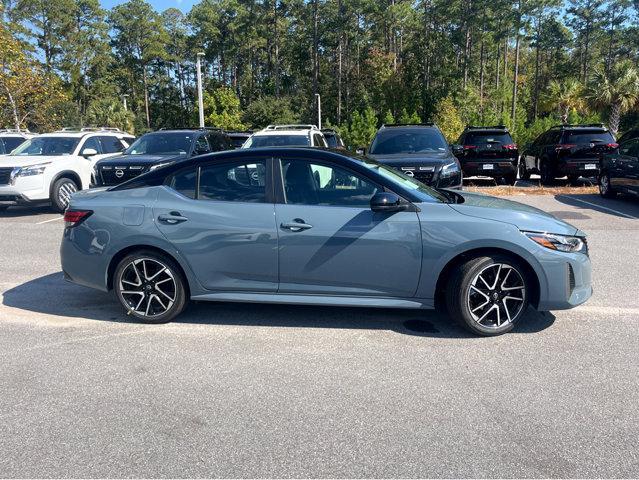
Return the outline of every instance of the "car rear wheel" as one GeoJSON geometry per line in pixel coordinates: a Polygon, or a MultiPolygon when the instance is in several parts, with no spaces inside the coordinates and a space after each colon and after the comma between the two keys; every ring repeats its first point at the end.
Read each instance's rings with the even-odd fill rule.
{"type": "Polygon", "coordinates": [[[514,260],[506,256],[495,255],[474,258],[463,264],[451,277],[448,283],[446,293],[446,303],[449,315],[472,333],[487,336],[499,335],[510,331],[525,313],[528,303],[529,282],[525,270],[514,260]]]}
{"type": "Polygon", "coordinates": [[[116,269],[114,279],[114,287],[117,298],[130,315],[146,323],[164,323],[170,321],[182,312],[186,305],[186,284],[179,269],[173,260],[157,253],[141,251],[127,256],[119,263],[116,269]]]}
{"type": "Polygon", "coordinates": [[[541,182],[542,185],[549,185],[553,183],[554,179],[554,175],[550,166],[547,161],[542,161],[540,168],[540,172],[541,182]]]}
{"type": "Polygon", "coordinates": [[[74,193],[78,191],[78,186],[74,181],[68,178],[59,178],[54,184],[51,191],[51,202],[54,209],[59,212],[64,212],[70,203],[71,197],[74,193]]]}
{"type": "Polygon", "coordinates": [[[600,195],[605,198],[614,198],[617,193],[611,186],[609,174],[604,172],[598,177],[598,184],[600,195]]]}
{"type": "Polygon", "coordinates": [[[526,181],[530,179],[531,174],[530,173],[527,169],[525,163],[525,161],[521,160],[520,160],[518,168],[519,174],[519,178],[526,181]]]}

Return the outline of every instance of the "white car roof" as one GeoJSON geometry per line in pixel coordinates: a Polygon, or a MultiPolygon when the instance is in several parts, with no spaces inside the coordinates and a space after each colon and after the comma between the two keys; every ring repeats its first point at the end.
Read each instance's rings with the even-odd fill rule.
{"type": "Polygon", "coordinates": [[[308,136],[311,129],[302,130],[298,129],[289,129],[291,130],[283,129],[279,129],[277,130],[262,130],[254,133],[253,136],[277,136],[286,135],[308,136]]]}
{"type": "Polygon", "coordinates": [[[102,131],[86,131],[82,132],[72,131],[62,131],[58,132],[45,133],[37,136],[44,137],[61,137],[82,138],[88,136],[94,135],[105,136],[114,136],[118,137],[127,136],[134,136],[124,132],[102,131]]]}

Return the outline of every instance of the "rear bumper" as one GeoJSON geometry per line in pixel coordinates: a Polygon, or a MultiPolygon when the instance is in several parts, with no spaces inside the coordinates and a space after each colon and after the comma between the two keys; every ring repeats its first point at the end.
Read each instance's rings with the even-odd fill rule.
{"type": "Polygon", "coordinates": [[[564,175],[577,175],[585,177],[596,177],[599,172],[599,159],[572,159],[568,160],[563,160],[557,163],[557,173],[564,175]]]}
{"type": "Polygon", "coordinates": [[[494,159],[494,160],[469,161],[462,163],[462,169],[465,177],[478,176],[499,177],[509,175],[515,175],[517,170],[516,163],[513,162],[494,159]]]}

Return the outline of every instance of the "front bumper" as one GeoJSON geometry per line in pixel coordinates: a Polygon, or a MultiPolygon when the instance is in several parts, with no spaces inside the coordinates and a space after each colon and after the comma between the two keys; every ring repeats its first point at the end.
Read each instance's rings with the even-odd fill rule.
{"type": "Polygon", "coordinates": [[[546,288],[541,289],[538,310],[542,311],[570,309],[586,302],[592,296],[591,271],[591,262],[587,255],[580,253],[553,252],[550,256],[547,251],[540,262],[545,274],[546,282],[546,288]]]}
{"type": "Polygon", "coordinates": [[[8,184],[0,185],[0,206],[27,205],[46,202],[49,201],[49,192],[44,189],[44,181],[42,175],[28,177],[20,177],[15,179],[13,184],[8,184]]]}

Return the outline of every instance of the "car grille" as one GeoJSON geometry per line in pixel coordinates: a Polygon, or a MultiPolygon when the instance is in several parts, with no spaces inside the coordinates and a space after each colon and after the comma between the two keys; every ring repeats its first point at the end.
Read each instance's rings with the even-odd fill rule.
{"type": "Polygon", "coordinates": [[[0,168],[0,185],[5,185],[9,184],[10,181],[11,173],[13,170],[12,166],[11,168],[0,168]]]}
{"type": "Polygon", "coordinates": [[[573,292],[575,287],[575,278],[574,271],[571,265],[569,264],[568,263],[569,281],[569,293],[571,296],[573,292]]]}
{"type": "Polygon", "coordinates": [[[108,186],[117,185],[138,176],[144,172],[144,167],[140,166],[103,166],[99,168],[99,173],[101,184],[104,186],[108,186]]]}
{"type": "Polygon", "coordinates": [[[433,179],[435,167],[397,167],[396,169],[403,172],[405,174],[412,177],[421,182],[427,184],[431,183],[432,179],[433,179]]]}

